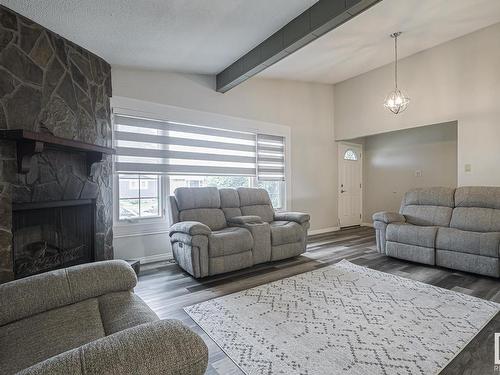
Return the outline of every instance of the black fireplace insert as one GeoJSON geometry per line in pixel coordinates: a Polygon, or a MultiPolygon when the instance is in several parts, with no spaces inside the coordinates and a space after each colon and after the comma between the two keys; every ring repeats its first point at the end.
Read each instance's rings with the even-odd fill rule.
{"type": "Polygon", "coordinates": [[[20,278],[56,269],[94,261],[95,223],[95,215],[96,207],[95,200],[76,200],[72,201],[64,201],[14,204],[12,221],[13,243],[13,260],[15,277],[20,278]]]}

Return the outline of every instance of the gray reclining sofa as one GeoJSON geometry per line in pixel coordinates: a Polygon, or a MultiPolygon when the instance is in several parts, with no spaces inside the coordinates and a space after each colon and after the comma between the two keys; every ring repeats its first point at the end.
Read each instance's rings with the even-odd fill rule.
{"type": "Polygon", "coordinates": [[[132,374],[137,375],[155,374],[186,375],[200,375],[204,373],[208,362],[208,350],[202,339],[179,321],[173,320],[162,320],[132,291],[137,282],[136,274],[126,262],[116,260],[86,264],[53,271],[10,282],[0,285],[0,374],[37,375],[97,375],[101,374],[118,375],[132,374]]]}
{"type": "Polygon", "coordinates": [[[499,253],[500,249],[500,187],[460,187],[456,189],[437,187],[412,190],[406,193],[403,199],[399,213],[379,212],[373,215],[374,225],[376,230],[377,248],[379,252],[397,258],[490,276],[500,277],[499,253]]]}
{"type": "Polygon", "coordinates": [[[226,189],[218,189],[214,187],[202,188],[178,188],[170,198],[170,212],[172,225],[169,232],[174,257],[178,265],[193,276],[199,278],[242,269],[261,263],[297,256],[305,252],[310,217],[306,214],[295,212],[274,212],[267,190],[250,188],[226,189]]]}

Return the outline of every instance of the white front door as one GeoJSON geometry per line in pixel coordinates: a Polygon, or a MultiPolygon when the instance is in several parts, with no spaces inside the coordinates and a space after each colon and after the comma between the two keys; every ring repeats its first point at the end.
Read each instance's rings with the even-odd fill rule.
{"type": "Polygon", "coordinates": [[[339,180],[338,191],[339,213],[339,223],[340,227],[352,226],[361,224],[362,196],[362,162],[361,158],[362,154],[362,150],[361,145],[343,143],[339,143],[339,180]]]}

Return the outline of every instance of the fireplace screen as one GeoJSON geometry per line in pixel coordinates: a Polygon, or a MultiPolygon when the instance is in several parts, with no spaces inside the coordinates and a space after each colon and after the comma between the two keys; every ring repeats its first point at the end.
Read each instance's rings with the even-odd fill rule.
{"type": "Polygon", "coordinates": [[[16,205],[13,209],[13,247],[14,267],[16,279],[50,270],[94,261],[94,239],[95,201],[66,201],[16,205]]]}

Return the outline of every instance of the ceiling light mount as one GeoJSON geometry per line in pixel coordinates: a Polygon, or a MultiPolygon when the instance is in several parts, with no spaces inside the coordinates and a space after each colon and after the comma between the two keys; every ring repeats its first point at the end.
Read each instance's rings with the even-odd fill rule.
{"type": "Polygon", "coordinates": [[[403,33],[399,31],[394,33],[389,36],[394,39],[395,61],[395,89],[389,93],[386,97],[383,105],[393,113],[396,114],[403,112],[407,107],[410,101],[410,100],[398,87],[398,52],[397,45],[398,37],[403,33]]]}

